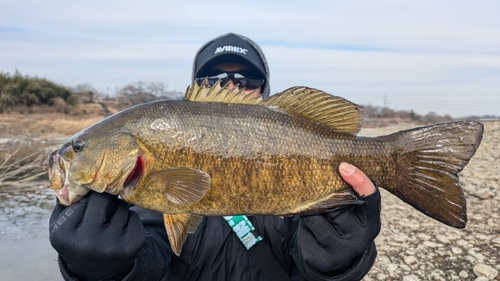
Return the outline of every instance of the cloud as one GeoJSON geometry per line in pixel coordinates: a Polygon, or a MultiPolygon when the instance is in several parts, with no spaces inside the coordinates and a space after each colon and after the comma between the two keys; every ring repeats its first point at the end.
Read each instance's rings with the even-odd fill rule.
{"type": "Polygon", "coordinates": [[[420,113],[432,111],[460,116],[469,113],[499,114],[500,62],[500,1],[456,1],[452,3],[431,1],[348,1],[294,1],[281,2],[259,1],[190,1],[185,3],[164,1],[90,1],[70,2],[58,0],[36,1],[19,0],[4,4],[0,10],[0,71],[13,72],[16,68],[24,74],[46,77],[62,84],[91,83],[99,89],[113,89],[138,80],[163,81],[170,89],[183,91],[190,81],[192,59],[197,49],[208,40],[227,32],[236,32],[252,38],[264,49],[271,68],[271,85],[274,92],[296,85],[307,85],[325,90],[333,94],[344,95],[358,103],[381,105],[388,98],[392,105],[404,109],[417,108],[420,113]]]}

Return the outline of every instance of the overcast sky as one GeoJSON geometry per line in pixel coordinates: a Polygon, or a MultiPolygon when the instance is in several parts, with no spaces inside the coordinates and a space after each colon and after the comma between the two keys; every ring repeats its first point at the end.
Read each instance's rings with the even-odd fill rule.
{"type": "Polygon", "coordinates": [[[261,46],[269,62],[271,73],[271,94],[299,84],[314,87],[364,105],[387,106],[400,110],[413,110],[421,115],[430,112],[458,117],[489,114],[500,115],[500,1],[312,1],[166,1],[121,1],[0,0],[0,72],[14,73],[16,69],[23,75],[42,77],[71,87],[87,83],[104,93],[114,93],[116,89],[137,81],[159,81],[168,85],[168,89],[184,92],[191,79],[192,60],[197,49],[208,40],[228,32],[239,33],[252,39],[261,46]]]}

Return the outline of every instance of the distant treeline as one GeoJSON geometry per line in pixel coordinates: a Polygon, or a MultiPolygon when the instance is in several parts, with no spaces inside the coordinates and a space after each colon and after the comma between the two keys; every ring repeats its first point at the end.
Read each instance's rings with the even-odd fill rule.
{"type": "Polygon", "coordinates": [[[363,125],[366,127],[381,127],[386,126],[397,123],[429,124],[433,124],[440,123],[451,122],[455,119],[446,114],[444,115],[439,115],[435,113],[431,112],[425,115],[421,115],[416,113],[412,110],[394,110],[390,108],[377,106],[367,105],[364,109],[364,116],[363,125]]]}
{"type": "MultiPolygon", "coordinates": [[[[0,73],[0,113],[10,112],[33,113],[56,112],[77,115],[82,112],[82,107],[77,105],[94,104],[98,104],[102,106],[103,114],[110,114],[110,107],[114,111],[123,109],[137,104],[160,99],[173,99],[182,97],[183,93],[175,91],[167,91],[167,85],[161,82],[147,82],[141,81],[129,84],[117,90],[112,97],[99,91],[88,84],[81,84],[71,88],[56,83],[43,78],[24,76],[17,71],[13,74],[5,73],[0,73]]],[[[89,110],[83,109],[84,113],[89,110]]]]}
{"type": "Polygon", "coordinates": [[[370,105],[364,105],[364,115],[363,126],[368,127],[381,127],[399,123],[425,124],[423,125],[450,122],[461,120],[477,121],[491,119],[498,119],[499,117],[493,115],[471,116],[467,116],[460,118],[454,118],[447,114],[443,115],[439,115],[434,112],[428,112],[427,114],[423,115],[417,113],[412,110],[394,110],[390,108],[370,105]]]}
{"type": "Polygon", "coordinates": [[[3,112],[7,109],[18,106],[31,106],[46,105],[51,106],[55,104],[57,99],[61,99],[66,103],[72,105],[77,104],[77,98],[71,94],[73,93],[65,87],[42,78],[24,76],[17,72],[11,76],[9,73],[0,73],[0,111],[3,112]]]}
{"type": "MultiPolygon", "coordinates": [[[[94,88],[89,84],[81,84],[71,88],[63,86],[43,78],[23,76],[17,70],[13,75],[6,73],[0,73],[0,113],[16,111],[23,113],[33,113],[56,112],[75,115],[84,114],[102,114],[107,115],[134,105],[160,99],[177,99],[182,98],[184,94],[178,91],[167,91],[167,85],[162,82],[147,82],[141,81],[129,84],[119,89],[112,95],[102,93],[94,88]],[[89,103],[100,110],[96,112],[84,106],[89,103]]],[[[421,124],[429,124],[447,122],[455,120],[451,116],[447,115],[442,116],[432,112],[422,115],[417,114],[413,110],[399,111],[384,107],[365,105],[364,112],[364,126],[382,126],[402,122],[421,124]]],[[[495,116],[471,116],[464,119],[474,120],[485,118],[495,118],[495,116]]]]}

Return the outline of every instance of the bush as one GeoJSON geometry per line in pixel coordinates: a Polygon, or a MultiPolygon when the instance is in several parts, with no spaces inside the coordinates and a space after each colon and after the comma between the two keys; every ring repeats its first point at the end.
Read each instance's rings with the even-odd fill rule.
{"type": "Polygon", "coordinates": [[[10,108],[18,106],[34,106],[45,105],[50,106],[54,105],[56,98],[62,98],[67,104],[76,104],[77,100],[67,88],[45,79],[35,78],[23,76],[17,71],[13,76],[8,73],[0,73],[0,112],[3,112],[10,108]]]}

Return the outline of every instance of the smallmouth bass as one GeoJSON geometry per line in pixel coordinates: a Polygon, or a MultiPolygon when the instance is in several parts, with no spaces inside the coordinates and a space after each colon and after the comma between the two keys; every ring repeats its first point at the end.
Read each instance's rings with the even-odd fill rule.
{"type": "Polygon", "coordinates": [[[122,199],[135,205],[162,213],[172,249],[178,256],[188,233],[194,232],[203,216],[316,214],[331,208],[359,203],[352,189],[336,171],[340,162],[348,162],[358,167],[379,185],[428,216],[453,227],[464,228],[467,222],[466,201],[457,175],[473,156],[481,141],[483,130],[482,124],[477,122],[457,122],[417,128],[379,137],[357,137],[362,121],[362,107],[344,99],[308,87],[293,87],[266,100],[217,84],[211,88],[206,82],[199,86],[195,83],[188,89],[184,100],[162,100],[134,106],[113,115],[72,136],[61,148],[50,153],[48,158],[50,185],[61,204],[69,205],[77,201],[91,190],[120,195],[122,199]]]}

